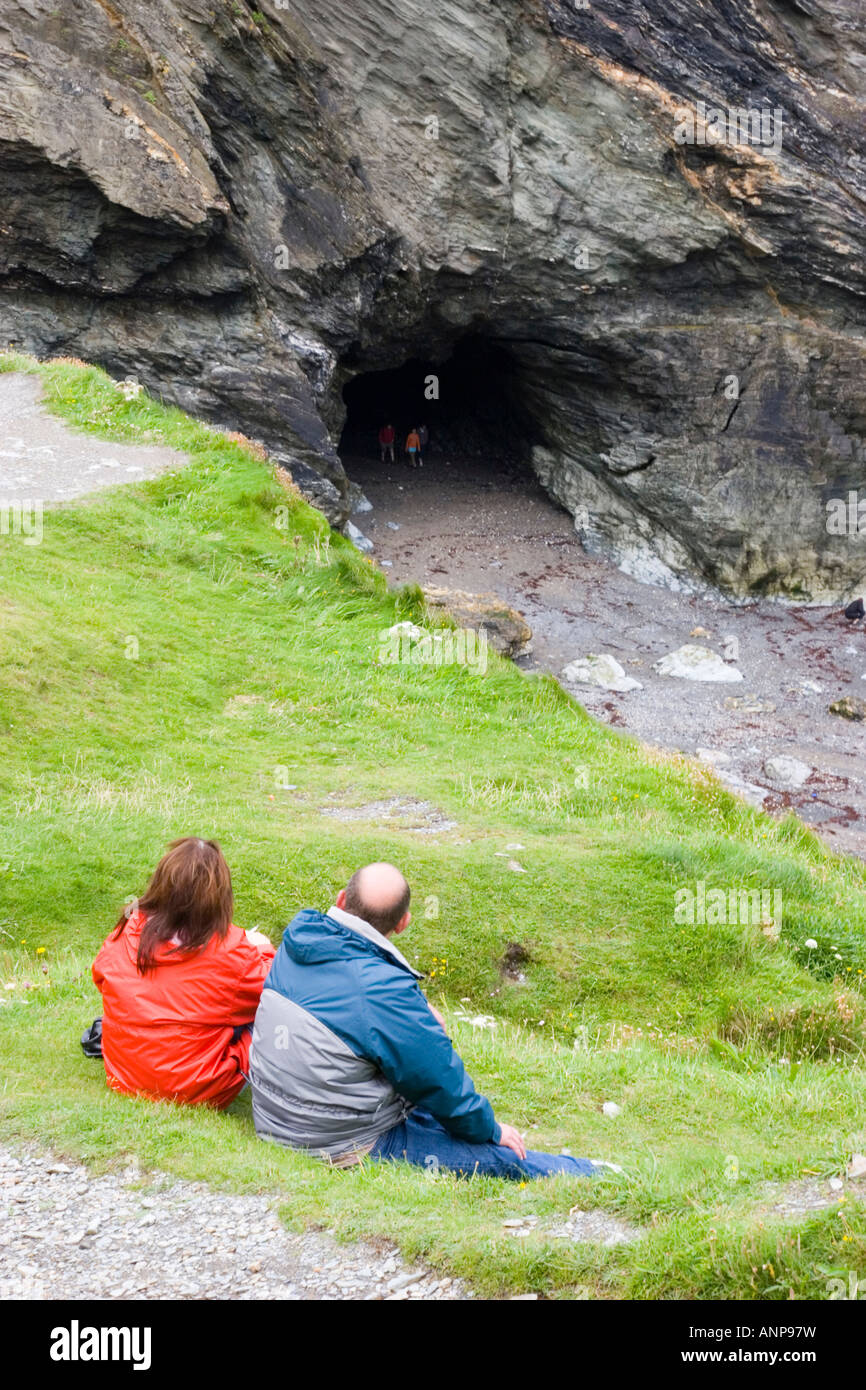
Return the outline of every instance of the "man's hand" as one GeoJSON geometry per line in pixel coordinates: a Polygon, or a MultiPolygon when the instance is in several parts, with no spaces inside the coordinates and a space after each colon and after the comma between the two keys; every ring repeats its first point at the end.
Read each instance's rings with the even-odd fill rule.
{"type": "Polygon", "coordinates": [[[499,1142],[500,1145],[510,1148],[517,1154],[520,1159],[525,1159],[526,1155],[526,1147],[523,1138],[519,1132],[515,1127],[501,1123],[501,1136],[499,1142]]]}
{"type": "Polygon", "coordinates": [[[436,1020],[443,1028],[447,1033],[447,1028],[445,1020],[443,1016],[429,1001],[427,1001],[431,1012],[436,1020]]]}
{"type": "Polygon", "coordinates": [[[247,929],[245,933],[250,944],[262,948],[270,948],[272,944],[267,936],[255,929],[247,929]]]}

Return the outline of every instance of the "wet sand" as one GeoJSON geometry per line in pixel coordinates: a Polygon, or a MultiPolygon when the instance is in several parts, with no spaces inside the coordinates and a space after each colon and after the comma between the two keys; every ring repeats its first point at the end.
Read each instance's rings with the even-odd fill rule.
{"type": "Polygon", "coordinates": [[[791,808],[836,850],[866,858],[866,726],[829,714],[828,705],[845,694],[866,698],[866,622],[849,623],[838,608],[793,608],[764,601],[739,606],[644,585],[584,552],[570,516],[549,499],[535,479],[522,468],[432,452],[421,469],[379,463],[377,458],[343,454],[347,474],[361,485],[374,511],[353,515],[353,521],[375,544],[374,559],[392,562],[386,572],[393,583],[412,581],[497,594],[524,614],[533,630],[533,652],[518,662],[525,669],[549,671],[560,678],[567,663],[589,653],[610,653],[644,688],[620,694],[584,686],[567,686],[585,708],[601,721],[658,746],[694,754],[698,748],[715,750],[731,758],[719,771],[752,785],[751,799],[771,812],[791,808]],[[661,656],[690,641],[722,654],[733,637],[742,683],[705,683],[660,676],[651,667],[661,656]],[[814,768],[803,788],[793,792],[774,791],[762,768],[766,758],[785,754],[814,768]],[[689,637],[698,625],[711,637],[689,637]]]}

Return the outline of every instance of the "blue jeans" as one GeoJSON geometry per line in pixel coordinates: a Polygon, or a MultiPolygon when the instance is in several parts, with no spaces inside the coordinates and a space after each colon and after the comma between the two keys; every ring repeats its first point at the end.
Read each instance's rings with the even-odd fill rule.
{"type": "Polygon", "coordinates": [[[412,1110],[404,1121],[380,1136],[368,1156],[379,1161],[403,1161],[435,1171],[441,1168],[466,1176],[481,1175],[516,1180],[534,1179],[557,1174],[577,1176],[590,1176],[597,1170],[590,1160],[527,1150],[526,1158],[521,1160],[512,1149],[489,1142],[473,1143],[454,1137],[425,1109],[419,1107],[412,1110]]]}

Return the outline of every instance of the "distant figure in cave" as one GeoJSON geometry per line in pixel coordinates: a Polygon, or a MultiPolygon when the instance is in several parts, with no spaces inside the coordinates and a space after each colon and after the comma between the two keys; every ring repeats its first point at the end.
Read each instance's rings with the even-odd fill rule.
{"type": "Polygon", "coordinates": [[[429,440],[429,431],[426,425],[423,424],[418,427],[418,434],[420,442],[420,451],[422,454],[427,451],[429,440]]]}
{"type": "Polygon", "coordinates": [[[421,466],[423,462],[421,451],[421,439],[417,430],[414,426],[406,438],[405,451],[408,457],[408,462],[411,467],[421,466]]]}
{"type": "Polygon", "coordinates": [[[394,443],[395,445],[395,430],[392,424],[386,423],[380,428],[378,436],[378,441],[380,449],[381,461],[384,464],[386,460],[386,454],[390,456],[390,461],[393,465],[395,461],[394,443]]]}

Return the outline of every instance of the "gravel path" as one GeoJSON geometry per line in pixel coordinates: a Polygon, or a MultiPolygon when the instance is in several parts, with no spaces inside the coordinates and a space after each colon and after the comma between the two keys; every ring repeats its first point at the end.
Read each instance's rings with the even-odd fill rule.
{"type": "MultiPolygon", "coordinates": [[[[215,1300],[470,1300],[474,1295],[465,1283],[407,1263],[385,1242],[339,1244],[326,1232],[288,1232],[275,1214],[276,1198],[233,1195],[164,1175],[143,1176],[136,1167],[100,1177],[28,1146],[14,1151],[0,1145],[0,1300],[210,1299],[215,1300]]],[[[640,1240],[642,1229],[605,1211],[574,1208],[560,1224],[540,1225],[536,1216],[510,1216],[502,1219],[502,1233],[513,1240],[538,1235],[608,1247],[640,1240]]],[[[767,1184],[754,1212],[755,1219],[793,1221],[860,1196],[860,1184],[834,1177],[767,1184]]]]}
{"type": "Polygon", "coordinates": [[[0,502],[58,502],[109,486],[140,481],[187,464],[184,454],[164,447],[132,445],[102,440],[92,435],[74,432],[59,418],[48,413],[40,403],[42,387],[39,377],[21,373],[0,373],[0,502]]]}
{"type": "Polygon", "coordinates": [[[143,1178],[136,1169],[100,1177],[29,1148],[16,1152],[0,1146],[0,1300],[69,1299],[366,1300],[464,1300],[473,1296],[463,1283],[405,1263],[392,1247],[362,1243],[342,1245],[323,1232],[289,1233],[276,1216],[275,1201],[265,1196],[233,1195],[165,1176],[143,1178]]]}
{"type": "Polygon", "coordinates": [[[389,580],[496,593],[523,613],[533,630],[533,654],[517,662],[526,669],[546,670],[560,677],[566,664],[589,653],[610,653],[644,688],[623,694],[574,685],[571,692],[594,716],[649,743],[694,754],[700,747],[720,754],[719,776],[747,786],[744,793],[771,812],[794,811],[836,850],[866,856],[866,739],[863,726],[829,714],[829,704],[843,696],[866,698],[866,622],[848,623],[836,608],[793,607],[765,601],[741,604],[673,592],[641,583],[584,552],[570,516],[549,499],[533,475],[512,464],[487,464],[433,451],[419,471],[346,454],[343,461],[350,477],[361,484],[374,509],[352,518],[374,544],[373,558],[386,563],[389,580]],[[744,680],[736,684],[700,683],[658,675],[652,666],[661,656],[691,641],[721,653],[732,650],[744,680]],[[764,761],[781,754],[797,758],[814,769],[805,784],[795,792],[774,789],[763,770],[764,761]]]}

